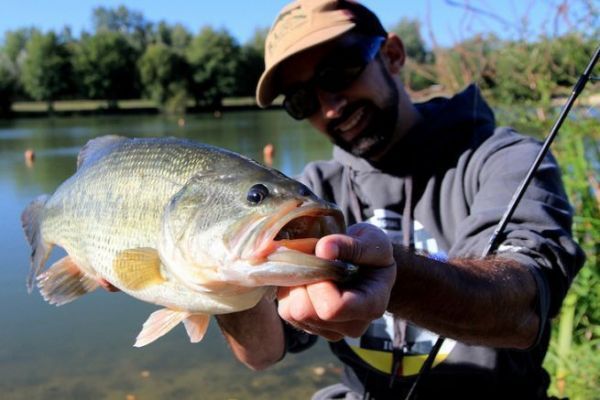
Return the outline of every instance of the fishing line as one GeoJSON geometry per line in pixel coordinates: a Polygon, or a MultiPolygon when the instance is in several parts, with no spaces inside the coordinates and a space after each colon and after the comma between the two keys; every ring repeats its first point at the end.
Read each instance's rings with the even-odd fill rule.
{"type": "MultiPolygon", "coordinates": [[[[482,254],[482,258],[486,257],[495,249],[498,239],[502,234],[514,212],[533,176],[545,156],[577,97],[583,90],[586,84],[590,80],[598,80],[598,77],[591,77],[592,71],[600,56],[600,45],[595,52],[583,73],[579,78],[574,87],[571,94],[562,109],[548,136],[545,140],[537,156],[524,179],[514,194],[504,214],[488,242],[482,254]]],[[[404,400],[410,400],[415,393],[420,381],[431,369],[434,361],[445,339],[443,336],[439,336],[422,366],[414,382],[404,400]]]]}

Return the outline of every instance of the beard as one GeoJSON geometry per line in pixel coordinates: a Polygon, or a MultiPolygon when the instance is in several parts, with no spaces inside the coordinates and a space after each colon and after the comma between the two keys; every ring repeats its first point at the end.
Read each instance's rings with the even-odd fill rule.
{"type": "Polygon", "coordinates": [[[384,101],[383,106],[378,106],[367,100],[358,101],[346,108],[343,115],[335,120],[329,123],[327,129],[329,136],[334,144],[357,157],[368,159],[376,159],[382,156],[389,147],[393,139],[398,121],[398,113],[399,91],[393,79],[381,62],[378,62],[380,69],[384,76],[389,88],[389,92],[384,101]],[[334,128],[339,122],[344,120],[361,107],[365,107],[366,112],[371,113],[371,117],[369,123],[361,133],[350,141],[346,141],[334,132],[334,128]]]}

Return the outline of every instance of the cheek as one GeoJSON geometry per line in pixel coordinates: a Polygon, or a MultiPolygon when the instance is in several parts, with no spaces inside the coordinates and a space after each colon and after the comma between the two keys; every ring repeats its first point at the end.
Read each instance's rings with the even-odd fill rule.
{"type": "Polygon", "coordinates": [[[390,86],[391,82],[385,78],[384,73],[381,69],[381,65],[377,62],[371,62],[353,87],[352,95],[357,98],[368,100],[372,102],[375,106],[382,107],[387,104],[387,100],[391,89],[390,86]]]}
{"type": "Polygon", "coordinates": [[[312,116],[308,118],[309,123],[316,129],[320,132],[327,135],[327,122],[323,115],[322,116],[321,110],[318,111],[312,116]]]}

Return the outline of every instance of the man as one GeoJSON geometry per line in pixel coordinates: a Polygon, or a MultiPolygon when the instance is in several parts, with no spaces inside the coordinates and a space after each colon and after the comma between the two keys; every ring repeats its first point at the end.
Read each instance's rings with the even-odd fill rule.
{"type": "Polygon", "coordinates": [[[473,85],[451,99],[435,99],[423,104],[412,104],[398,76],[406,57],[401,39],[385,31],[377,17],[362,5],[351,1],[299,0],[282,9],[267,37],[265,53],[266,69],[257,87],[257,101],[263,108],[283,93],[285,110],[295,119],[305,119],[334,142],[333,160],[308,164],[300,179],[318,195],[339,204],[350,226],[346,235],[333,235],[320,239],[315,252],[319,257],[344,260],[360,266],[360,278],[341,287],[329,282],[278,290],[278,304],[265,300],[249,311],[217,317],[236,357],[257,370],[278,361],[288,351],[295,352],[312,344],[315,333],[329,340],[332,350],[345,364],[343,384],[318,392],[314,398],[404,398],[438,335],[447,337],[433,368],[418,388],[418,398],[545,398],[549,379],[541,366],[549,341],[549,319],[556,314],[572,279],[583,263],[583,254],[570,237],[571,210],[562,187],[559,169],[551,156],[543,162],[492,257],[479,258],[512,195],[538,152],[540,144],[507,128],[495,128],[493,114],[473,85]]]}

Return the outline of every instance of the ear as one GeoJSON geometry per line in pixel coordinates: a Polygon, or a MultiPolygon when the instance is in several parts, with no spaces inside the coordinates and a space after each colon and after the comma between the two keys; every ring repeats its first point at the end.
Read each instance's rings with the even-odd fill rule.
{"type": "Polygon", "coordinates": [[[404,65],[406,60],[406,55],[403,43],[397,34],[393,32],[389,32],[388,37],[381,50],[387,61],[388,67],[392,74],[397,74],[401,69],[404,65]]]}

